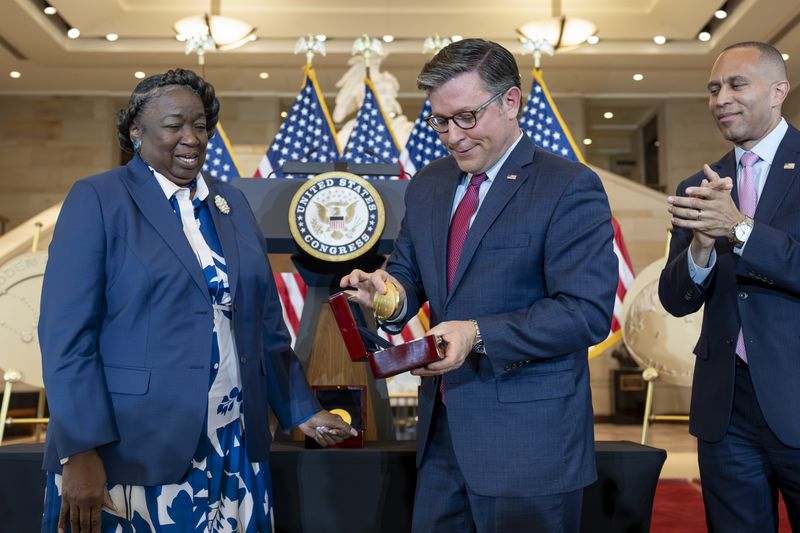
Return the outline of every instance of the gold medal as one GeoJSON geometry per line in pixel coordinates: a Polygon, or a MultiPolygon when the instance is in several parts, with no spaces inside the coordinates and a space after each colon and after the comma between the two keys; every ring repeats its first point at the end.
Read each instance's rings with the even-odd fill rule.
{"type": "Polygon", "coordinates": [[[352,423],[352,418],[350,414],[350,413],[343,409],[338,408],[330,410],[330,413],[341,417],[345,423],[350,424],[352,423]]]}
{"type": "Polygon", "coordinates": [[[399,305],[399,292],[396,286],[392,282],[385,282],[386,290],[386,294],[375,293],[373,300],[373,307],[376,318],[383,321],[387,320],[395,314],[399,305]]]}

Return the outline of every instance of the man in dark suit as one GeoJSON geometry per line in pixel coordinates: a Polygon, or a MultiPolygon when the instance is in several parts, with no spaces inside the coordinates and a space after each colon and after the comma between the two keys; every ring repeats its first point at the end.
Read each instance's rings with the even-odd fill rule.
{"type": "Polygon", "coordinates": [[[395,332],[429,300],[433,333],[446,342],[445,359],[414,372],[423,377],[419,393],[418,480],[413,522],[413,531],[572,532],[579,529],[582,488],[595,480],[592,409],[586,349],[608,334],[617,283],[617,261],[613,252],[609,205],[598,176],[586,167],[537,149],[517,125],[521,104],[520,75],[512,53],[493,42],[472,38],[446,46],[422,70],[417,85],[428,93],[433,113],[427,119],[451,154],[420,171],[408,187],[404,220],[386,269],[368,273],[356,270],[342,279],[341,285],[355,287],[354,298],[367,306],[389,281],[399,287],[400,305],[382,326],[395,332]]]}
{"type": "Polygon", "coordinates": [[[727,47],[715,62],[709,80],[709,108],[723,136],[734,143],[734,149],[717,162],[681,183],[676,196],[668,198],[673,224],[669,258],[660,280],[659,294],[665,309],[679,317],[694,312],[705,304],[703,327],[697,347],[692,396],[690,432],[698,438],[698,456],[709,530],[745,532],[777,531],[778,488],[784,497],[793,530],[800,530],[800,418],[794,405],[800,386],[800,133],[781,117],[781,106],[790,88],[783,58],[775,48],[764,43],[744,42],[727,47]]]}

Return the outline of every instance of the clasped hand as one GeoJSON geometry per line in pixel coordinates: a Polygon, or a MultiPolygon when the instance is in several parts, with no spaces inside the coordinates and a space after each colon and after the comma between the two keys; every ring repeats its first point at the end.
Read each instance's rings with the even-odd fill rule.
{"type": "Polygon", "coordinates": [[[734,181],[729,177],[722,178],[706,164],[703,168],[705,177],[699,186],[686,188],[686,196],[668,196],[668,211],[672,216],[671,220],[674,226],[693,230],[692,257],[700,266],[705,266],[716,238],[729,236],[732,227],[744,219],[745,215],[738,210],[731,196],[734,181]]]}
{"type": "Polygon", "coordinates": [[[351,436],[358,436],[358,431],[340,417],[325,410],[321,410],[305,422],[298,425],[298,428],[307,436],[314,439],[321,446],[329,446],[343,441],[351,436]]]}

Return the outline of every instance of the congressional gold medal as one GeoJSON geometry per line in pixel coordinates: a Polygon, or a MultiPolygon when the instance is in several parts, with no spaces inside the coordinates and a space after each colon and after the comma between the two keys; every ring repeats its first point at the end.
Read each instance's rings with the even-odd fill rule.
{"type": "Polygon", "coordinates": [[[399,292],[396,286],[390,282],[385,282],[386,294],[375,293],[373,300],[373,307],[376,318],[380,320],[387,320],[395,314],[399,305],[399,292]]]}
{"type": "Polygon", "coordinates": [[[338,408],[330,410],[330,413],[341,417],[345,423],[350,424],[352,423],[352,418],[349,412],[343,409],[338,408]]]}

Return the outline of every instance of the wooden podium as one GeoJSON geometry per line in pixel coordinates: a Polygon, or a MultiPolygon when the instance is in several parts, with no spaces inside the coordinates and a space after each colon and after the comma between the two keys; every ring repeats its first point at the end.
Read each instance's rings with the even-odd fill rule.
{"type": "MultiPolygon", "coordinates": [[[[270,262],[274,272],[287,271],[291,266],[300,274],[308,287],[294,349],[303,366],[310,385],[366,385],[366,440],[375,441],[395,440],[390,404],[385,380],[374,380],[366,363],[352,363],[327,301],[330,295],[339,291],[339,279],[355,268],[371,271],[381,267],[387,254],[391,252],[404,214],[404,197],[408,180],[371,180],[370,184],[378,191],[385,208],[385,227],[376,247],[356,259],[339,262],[330,262],[315,258],[301,251],[292,238],[288,220],[289,207],[294,194],[306,180],[282,178],[266,179],[236,178],[231,182],[243,191],[266,238],[270,262]]],[[[396,174],[397,165],[300,164],[296,162],[294,172],[305,175],[337,170],[362,175],[396,174]]],[[[365,313],[370,322],[372,313],[365,313]]],[[[298,431],[294,439],[300,439],[298,431]]]]}

